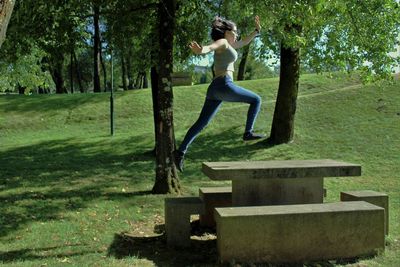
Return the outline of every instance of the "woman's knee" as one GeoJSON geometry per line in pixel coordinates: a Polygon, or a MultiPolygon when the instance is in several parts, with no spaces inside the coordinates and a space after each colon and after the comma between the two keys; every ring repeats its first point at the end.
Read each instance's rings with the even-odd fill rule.
{"type": "Polygon", "coordinates": [[[261,105],[262,101],[261,97],[258,95],[256,93],[253,99],[252,103],[257,105],[261,105]]]}

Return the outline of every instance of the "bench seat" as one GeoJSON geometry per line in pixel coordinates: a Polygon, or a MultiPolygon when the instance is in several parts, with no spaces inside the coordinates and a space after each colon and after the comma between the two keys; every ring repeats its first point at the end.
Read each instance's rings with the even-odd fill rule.
{"type": "Polygon", "coordinates": [[[374,254],[383,249],[385,244],[384,223],[384,209],[363,201],[356,201],[352,202],[343,202],[318,204],[245,207],[215,208],[215,217],[217,224],[217,245],[221,262],[257,262],[280,263],[300,262],[337,259],[343,259],[374,254]]]}

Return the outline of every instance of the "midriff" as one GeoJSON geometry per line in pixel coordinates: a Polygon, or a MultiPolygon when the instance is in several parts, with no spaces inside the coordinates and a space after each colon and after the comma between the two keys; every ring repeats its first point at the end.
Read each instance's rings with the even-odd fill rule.
{"type": "Polygon", "coordinates": [[[229,70],[224,70],[226,71],[215,71],[215,75],[214,79],[222,76],[226,76],[226,75],[232,78],[233,81],[233,71],[229,70]]]}

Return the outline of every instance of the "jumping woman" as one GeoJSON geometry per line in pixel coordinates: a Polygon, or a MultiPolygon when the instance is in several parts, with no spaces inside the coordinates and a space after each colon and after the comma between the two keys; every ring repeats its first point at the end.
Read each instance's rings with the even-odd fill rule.
{"type": "Polygon", "coordinates": [[[247,115],[247,119],[245,129],[243,136],[244,141],[260,139],[266,136],[253,133],[253,126],[260,109],[261,104],[261,100],[260,96],[248,90],[238,86],[233,81],[234,63],[237,59],[238,55],[236,50],[250,43],[260,32],[260,26],[259,17],[255,16],[255,30],[248,36],[237,42],[238,33],[236,25],[234,22],[218,17],[215,18],[212,24],[211,36],[213,43],[209,45],[202,46],[193,40],[188,47],[196,54],[205,54],[214,51],[214,70],[215,76],[208,88],[204,105],[198,119],[188,131],[179,149],[174,152],[175,163],[179,171],[183,171],[184,158],[189,146],[200,132],[214,117],[223,101],[232,102],[242,102],[250,104],[247,115]]]}

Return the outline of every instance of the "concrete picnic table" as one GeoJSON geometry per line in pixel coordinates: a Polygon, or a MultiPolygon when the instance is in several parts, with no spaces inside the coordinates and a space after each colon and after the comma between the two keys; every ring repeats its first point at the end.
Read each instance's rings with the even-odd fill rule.
{"type": "Polygon", "coordinates": [[[322,203],[324,195],[323,181],[325,177],[340,177],[361,176],[361,165],[337,161],[329,159],[321,160],[289,160],[255,161],[219,162],[204,162],[202,166],[203,173],[213,180],[232,180],[232,202],[233,206],[283,205],[288,204],[299,204],[322,203]]]}

